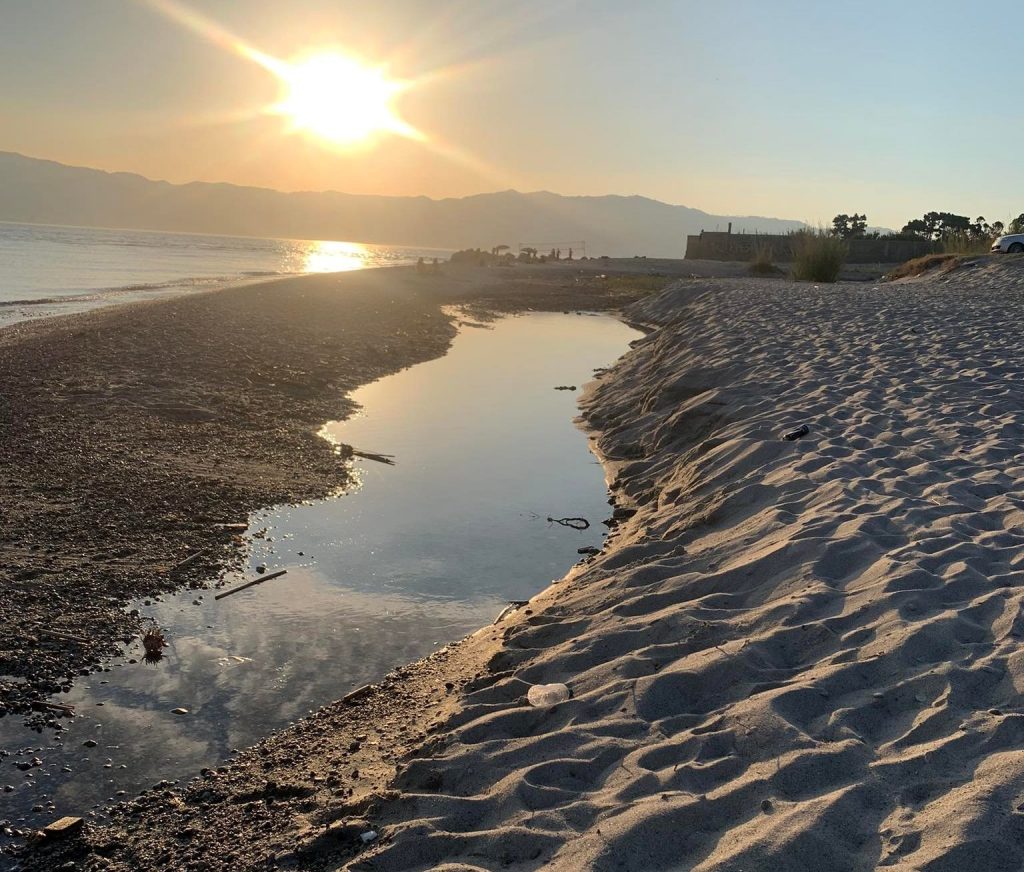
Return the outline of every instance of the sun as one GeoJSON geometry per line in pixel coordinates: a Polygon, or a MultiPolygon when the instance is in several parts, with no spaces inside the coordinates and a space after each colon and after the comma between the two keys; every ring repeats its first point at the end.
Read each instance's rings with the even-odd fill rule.
{"type": "Polygon", "coordinates": [[[272,110],[288,118],[293,131],[306,133],[340,146],[357,144],[369,140],[378,134],[391,133],[416,139],[420,138],[419,132],[401,119],[393,105],[395,98],[407,87],[406,83],[389,79],[383,69],[370,67],[340,53],[326,52],[313,55],[294,63],[282,64],[274,71],[284,86],[286,94],[272,110]]]}

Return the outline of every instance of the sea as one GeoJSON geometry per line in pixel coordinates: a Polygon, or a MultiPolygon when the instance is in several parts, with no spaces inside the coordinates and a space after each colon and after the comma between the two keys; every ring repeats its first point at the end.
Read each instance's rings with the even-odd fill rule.
{"type": "Polygon", "coordinates": [[[198,292],[248,280],[255,281],[296,274],[334,272],[415,263],[418,258],[446,260],[450,253],[446,250],[368,244],[338,240],[302,240],[229,236],[0,222],[0,326],[29,318],[86,310],[109,304],[198,292]]]}

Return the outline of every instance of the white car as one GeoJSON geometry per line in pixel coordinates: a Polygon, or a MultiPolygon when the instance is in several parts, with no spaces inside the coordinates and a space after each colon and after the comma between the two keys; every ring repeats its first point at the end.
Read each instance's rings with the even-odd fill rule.
{"type": "Polygon", "coordinates": [[[994,242],[991,248],[992,253],[1002,252],[1005,253],[1024,253],[1024,233],[1015,234],[1000,236],[994,242]]]}

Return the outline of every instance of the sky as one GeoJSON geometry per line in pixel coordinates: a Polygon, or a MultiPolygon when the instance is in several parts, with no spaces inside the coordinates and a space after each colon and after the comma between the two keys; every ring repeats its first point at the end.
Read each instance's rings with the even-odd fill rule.
{"type": "Polygon", "coordinates": [[[177,182],[219,181],[281,189],[448,197],[512,188],[575,194],[638,194],[719,214],[758,214],[827,224],[839,212],[865,212],[870,224],[895,228],[931,209],[1002,221],[1024,212],[1024,114],[1020,110],[1020,34],[1009,5],[980,8],[947,0],[733,0],[727,4],[686,0],[505,0],[373,0],[0,0],[0,150],[177,182]],[[418,136],[385,131],[363,142],[341,146],[290,126],[288,118],[265,110],[282,100],[286,87],[278,75],[211,34],[210,22],[245,46],[287,64],[319,52],[340,52],[409,85],[393,99],[392,109],[418,136]],[[167,12],[174,3],[203,17],[206,36],[167,12]]]}

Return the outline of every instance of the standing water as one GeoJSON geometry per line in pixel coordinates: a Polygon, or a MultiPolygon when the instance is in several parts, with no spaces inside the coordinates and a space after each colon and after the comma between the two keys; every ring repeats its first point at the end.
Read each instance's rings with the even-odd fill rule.
{"type": "Polygon", "coordinates": [[[577,393],[556,386],[579,386],[625,351],[636,332],[611,317],[537,313],[461,330],[448,355],[375,382],[353,393],[363,410],[351,420],[327,424],[324,436],[372,452],[395,455],[395,466],[357,460],[360,487],[336,498],[257,513],[251,518],[249,571],[228,579],[229,586],[256,575],[256,566],[288,573],[219,601],[192,591],[135,606],[162,626],[170,644],[161,662],[145,665],[137,643],[108,671],[90,675],[58,700],[75,705],[76,716],[59,739],[27,732],[12,718],[1,720],[0,757],[0,820],[36,827],[61,814],[84,814],[124,792],[130,795],[161,780],[185,778],[333,700],[492,621],[509,600],[528,599],[570,569],[581,546],[599,546],[609,510],[603,472],[574,423],[577,393]],[[591,527],[581,532],[546,520],[570,516],[587,518],[591,527]],[[34,758],[43,762],[22,773],[16,764],[34,758]]]}

